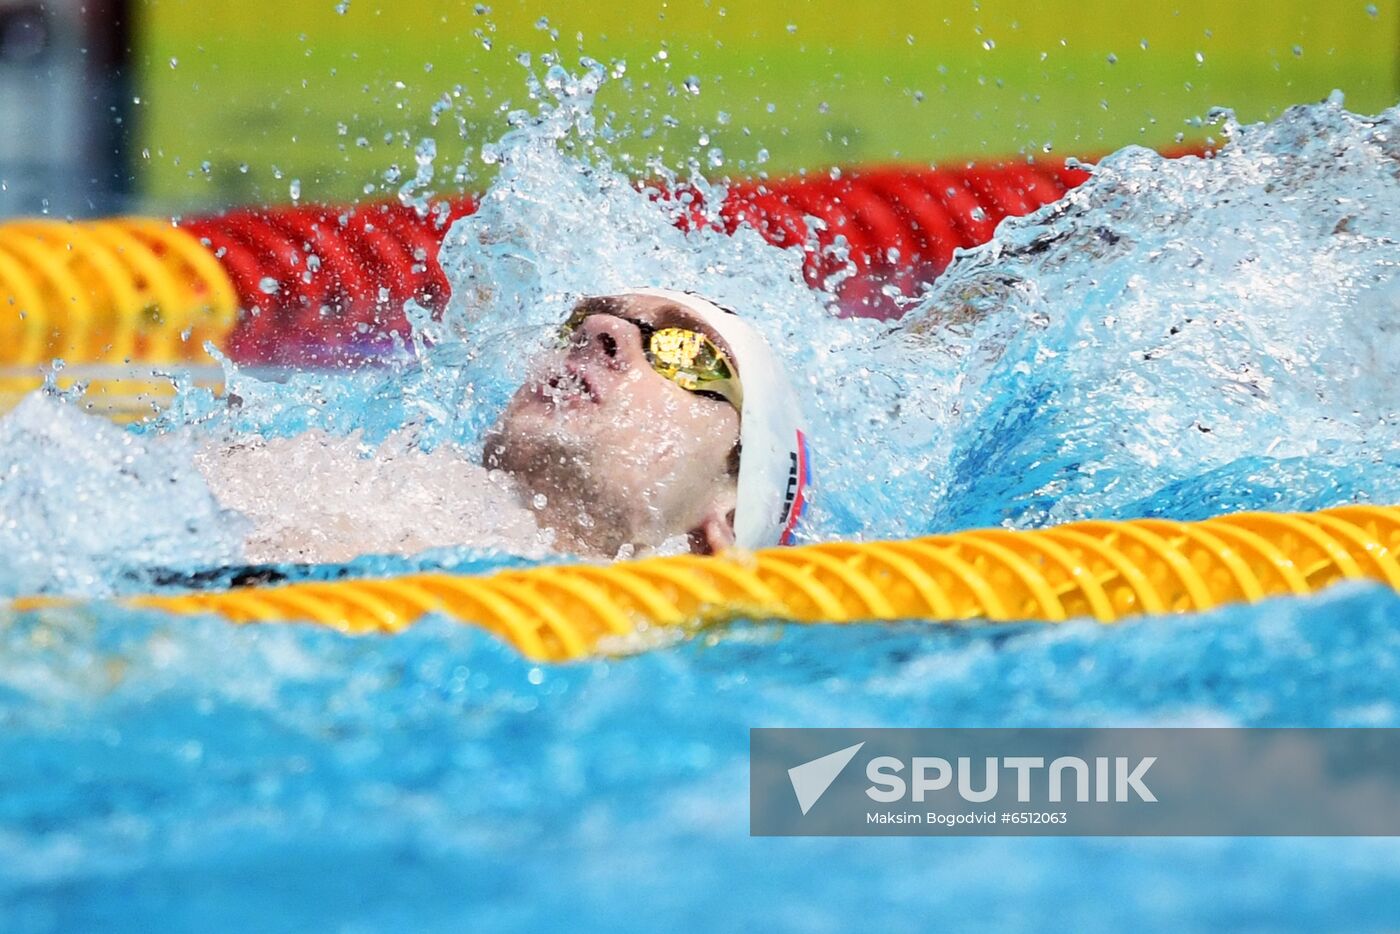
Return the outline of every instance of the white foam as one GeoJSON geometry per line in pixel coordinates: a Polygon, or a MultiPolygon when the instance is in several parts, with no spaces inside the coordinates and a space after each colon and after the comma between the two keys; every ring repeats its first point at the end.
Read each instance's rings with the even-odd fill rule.
{"type": "Polygon", "coordinates": [[[248,517],[252,526],[244,549],[251,562],[343,562],[365,554],[410,555],[436,547],[461,546],[539,557],[549,552],[550,535],[538,528],[532,512],[522,506],[509,479],[470,460],[459,449],[445,445],[431,452],[420,451],[406,433],[397,434],[376,448],[365,444],[357,436],[339,437],[315,430],[288,438],[254,438],[206,446],[194,457],[198,468],[222,504],[248,517]]]}

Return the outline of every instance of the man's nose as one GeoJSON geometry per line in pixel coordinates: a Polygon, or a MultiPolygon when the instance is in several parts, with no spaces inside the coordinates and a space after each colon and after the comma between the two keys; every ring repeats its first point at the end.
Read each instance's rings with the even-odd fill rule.
{"type": "Polygon", "coordinates": [[[597,314],[587,318],[576,328],[571,353],[586,356],[600,356],[606,359],[610,366],[621,368],[640,364],[645,362],[641,330],[631,322],[611,315],[597,314]]]}

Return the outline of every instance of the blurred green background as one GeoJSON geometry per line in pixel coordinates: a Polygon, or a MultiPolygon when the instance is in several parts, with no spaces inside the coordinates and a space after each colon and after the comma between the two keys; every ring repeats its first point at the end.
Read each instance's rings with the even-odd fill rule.
{"type": "Polygon", "coordinates": [[[1234,107],[1243,120],[1259,120],[1341,88],[1351,110],[1377,112],[1400,99],[1400,0],[1190,0],[1140,4],[1103,0],[985,0],[915,4],[885,0],[743,3],[738,0],[614,0],[610,3],[428,0],[139,0],[139,171],[146,200],[172,210],[254,201],[345,200],[392,192],[414,172],[414,149],[424,137],[436,141],[438,192],[480,188],[489,176],[478,149],[504,131],[506,109],[528,106],[522,52],[538,72],[541,53],[554,52],[571,68],[585,54],[623,72],[600,96],[623,135],[613,148],[636,166],[657,153],[674,167],[696,156],[711,175],[742,175],[878,161],[918,162],[1016,154],[1090,155],[1131,143],[1162,147],[1203,134],[1187,124],[1217,105],[1234,107]]]}

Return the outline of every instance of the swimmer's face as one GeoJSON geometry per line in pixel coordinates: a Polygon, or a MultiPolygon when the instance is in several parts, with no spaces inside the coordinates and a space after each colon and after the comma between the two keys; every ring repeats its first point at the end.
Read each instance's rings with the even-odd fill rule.
{"type": "Polygon", "coordinates": [[[707,333],[728,354],[724,341],[689,310],[665,299],[647,295],[589,299],[585,304],[591,313],[577,328],[568,346],[533,360],[532,372],[485,441],[484,464],[513,473],[533,498],[543,525],[557,529],[564,547],[611,555],[627,544],[651,548],[676,535],[688,535],[693,550],[710,551],[731,543],[740,416],[729,401],[686,390],[656,372],[648,362],[637,320],[658,328],[681,326],[707,333]]]}

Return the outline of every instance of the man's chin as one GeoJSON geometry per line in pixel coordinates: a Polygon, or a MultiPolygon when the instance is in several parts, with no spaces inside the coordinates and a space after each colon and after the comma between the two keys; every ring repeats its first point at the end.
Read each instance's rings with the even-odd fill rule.
{"type": "Polygon", "coordinates": [[[545,413],[522,412],[513,418],[509,427],[488,434],[485,450],[486,466],[506,470],[531,486],[537,486],[548,480],[555,486],[574,485],[575,479],[591,472],[593,465],[592,449],[585,439],[570,429],[569,420],[545,413]]]}

